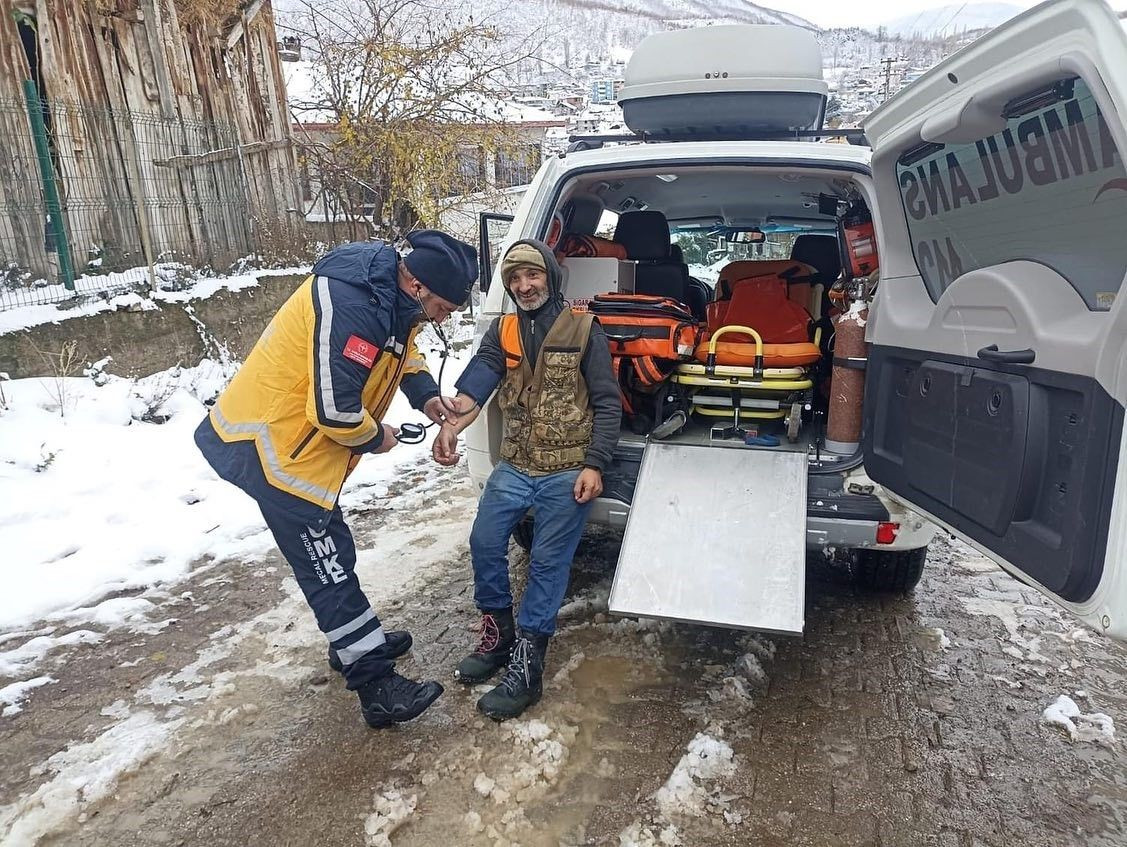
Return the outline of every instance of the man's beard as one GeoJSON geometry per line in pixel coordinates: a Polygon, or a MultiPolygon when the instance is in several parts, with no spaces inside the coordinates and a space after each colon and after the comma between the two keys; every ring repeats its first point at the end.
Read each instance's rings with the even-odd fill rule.
{"type": "Polygon", "coordinates": [[[521,309],[529,312],[538,310],[546,304],[549,298],[549,291],[544,291],[533,300],[526,302],[514,294],[514,298],[521,309]]]}

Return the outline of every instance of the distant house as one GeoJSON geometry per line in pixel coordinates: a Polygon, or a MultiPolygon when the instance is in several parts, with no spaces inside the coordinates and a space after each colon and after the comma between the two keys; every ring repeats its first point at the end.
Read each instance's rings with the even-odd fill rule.
{"type": "MultiPolygon", "coordinates": [[[[545,141],[549,131],[565,128],[567,121],[544,108],[550,102],[543,98],[522,96],[508,101],[497,100],[482,104],[476,112],[489,115],[497,122],[517,132],[517,148],[487,150],[467,144],[459,153],[459,169],[465,183],[500,190],[526,185],[536,173],[545,152],[545,141]]],[[[292,130],[299,144],[323,144],[330,147],[340,137],[340,127],[336,115],[322,106],[313,105],[319,102],[316,64],[310,62],[287,63],[284,69],[291,104],[292,130]]],[[[376,198],[372,189],[365,187],[363,173],[351,174],[356,190],[342,196],[330,186],[333,181],[319,175],[315,161],[303,163],[301,176],[302,208],[309,221],[353,220],[359,218],[372,221],[376,198]]]]}
{"type": "Polygon", "coordinates": [[[175,256],[220,267],[257,250],[265,232],[277,234],[297,202],[297,174],[270,0],[242,0],[229,18],[218,23],[186,16],[177,0],[9,0],[0,18],[0,232],[0,265],[9,281],[68,280],[92,265],[104,271],[145,264],[145,258],[175,256]]]}
{"type": "Polygon", "coordinates": [[[590,81],[590,89],[589,98],[591,103],[596,104],[614,103],[617,99],[617,88],[622,87],[620,82],[616,88],[616,81],[612,79],[598,79],[590,81]]]}

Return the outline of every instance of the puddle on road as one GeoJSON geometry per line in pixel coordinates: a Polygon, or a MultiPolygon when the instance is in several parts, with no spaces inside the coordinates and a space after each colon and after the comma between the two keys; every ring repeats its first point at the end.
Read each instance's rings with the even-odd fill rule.
{"type": "MultiPolygon", "coordinates": [[[[624,654],[634,646],[608,636],[607,625],[578,626],[566,634],[549,662],[544,699],[520,720],[497,724],[484,719],[472,721],[472,733],[454,750],[439,753],[413,786],[395,786],[403,795],[417,795],[417,812],[395,831],[391,841],[398,847],[422,847],[450,841],[454,832],[458,845],[565,845],[585,842],[585,828],[593,813],[619,790],[615,777],[622,771],[622,758],[636,752],[615,741],[611,713],[616,705],[626,703],[666,680],[662,656],[647,658],[624,654]]],[[[451,694],[466,701],[458,709],[472,709],[477,693],[458,689],[451,694]]]]}

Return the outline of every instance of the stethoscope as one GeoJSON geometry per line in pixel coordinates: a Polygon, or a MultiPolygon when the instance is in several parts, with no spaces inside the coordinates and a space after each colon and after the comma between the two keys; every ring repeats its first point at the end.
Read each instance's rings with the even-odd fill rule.
{"type": "MultiPolygon", "coordinates": [[[[440,324],[428,315],[417,292],[416,300],[432,327],[443,347],[440,357],[441,361],[437,382],[440,400],[447,411],[457,413],[457,408],[450,406],[442,393],[444,370],[450,354],[449,342],[440,324]]],[[[399,432],[395,437],[398,442],[405,444],[418,444],[424,442],[426,435],[426,430],[438,423],[432,422],[425,424],[406,422],[399,427],[399,432]]]]}

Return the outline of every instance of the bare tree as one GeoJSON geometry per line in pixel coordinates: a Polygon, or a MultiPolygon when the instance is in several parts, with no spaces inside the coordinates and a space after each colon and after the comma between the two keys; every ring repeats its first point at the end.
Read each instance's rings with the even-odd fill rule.
{"type": "Polygon", "coordinates": [[[468,3],[444,3],[425,0],[300,0],[291,26],[300,32],[312,66],[308,91],[290,93],[303,165],[352,218],[363,208],[389,236],[420,225],[435,225],[452,198],[490,191],[496,158],[516,159],[530,153],[507,113],[505,80],[523,61],[536,54],[540,45],[534,38],[506,31],[492,17],[476,18],[468,3]]]}

